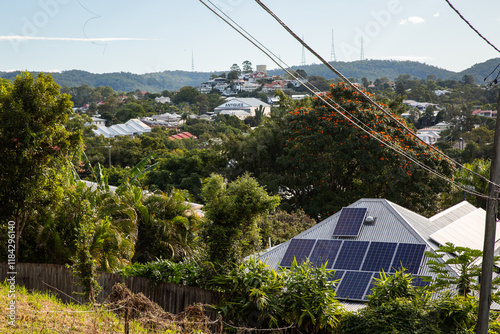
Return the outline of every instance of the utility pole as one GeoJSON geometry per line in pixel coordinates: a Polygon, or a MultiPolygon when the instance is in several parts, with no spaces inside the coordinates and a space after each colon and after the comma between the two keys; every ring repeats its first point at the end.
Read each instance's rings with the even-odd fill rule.
{"type": "MultiPolygon", "coordinates": [[[[486,211],[485,234],[484,239],[482,267],[480,281],[480,292],[478,318],[476,329],[476,334],[488,334],[490,306],[491,302],[492,279],[494,260],[494,253],[496,226],[496,218],[498,207],[498,189],[496,185],[500,183],[500,122],[497,116],[495,129],[493,149],[493,155],[490,170],[490,181],[488,189],[488,195],[486,211]]],[[[500,115],[500,89],[497,104],[497,114],[500,115]]]]}
{"type": "Polygon", "coordinates": [[[108,143],[108,154],[109,164],[108,168],[111,168],[111,147],[112,147],[110,143],[108,143]]]}

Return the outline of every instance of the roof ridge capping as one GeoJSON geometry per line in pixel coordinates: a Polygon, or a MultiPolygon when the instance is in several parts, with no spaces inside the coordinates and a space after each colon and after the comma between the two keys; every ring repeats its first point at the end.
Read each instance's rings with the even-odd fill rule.
{"type": "MultiPolygon", "coordinates": [[[[461,202],[444,210],[438,213],[433,216],[429,217],[429,221],[433,221],[446,215],[451,212],[460,208],[467,205],[472,206],[468,201],[465,200],[461,202]]],[[[476,209],[478,208],[473,207],[476,209]]]]}

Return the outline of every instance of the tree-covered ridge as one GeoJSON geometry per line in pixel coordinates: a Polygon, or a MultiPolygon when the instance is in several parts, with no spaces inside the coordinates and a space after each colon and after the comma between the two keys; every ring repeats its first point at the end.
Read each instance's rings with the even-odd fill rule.
{"type": "MultiPolygon", "coordinates": [[[[204,72],[176,70],[142,74],[123,72],[96,74],[79,70],[70,70],[59,73],[52,73],[53,80],[61,86],[75,87],[85,84],[92,87],[109,86],[118,91],[133,91],[137,89],[142,91],[159,92],[166,90],[177,90],[184,86],[198,86],[203,82],[208,80],[210,76],[225,71],[204,72]]],[[[459,80],[465,75],[471,74],[475,78],[477,83],[483,83],[483,79],[488,76],[498,63],[500,59],[496,58],[475,65],[458,73],[433,66],[413,61],[377,60],[368,60],[348,62],[332,62],[332,65],[347,77],[359,79],[365,77],[369,80],[384,77],[394,81],[400,74],[408,74],[419,79],[426,79],[429,75],[433,75],[444,80],[459,80]]],[[[306,71],[308,75],[322,76],[328,79],[333,79],[337,76],[323,65],[313,64],[302,66],[292,66],[295,70],[299,68],[306,71]]],[[[11,80],[20,74],[20,70],[13,72],[0,72],[0,78],[5,78],[11,80]]],[[[276,69],[268,71],[268,76],[277,75],[285,76],[282,70],[276,69]]]]}

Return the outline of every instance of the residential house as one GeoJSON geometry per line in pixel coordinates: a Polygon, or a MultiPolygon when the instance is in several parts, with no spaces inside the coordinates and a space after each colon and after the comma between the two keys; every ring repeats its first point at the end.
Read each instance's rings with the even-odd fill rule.
{"type": "Polygon", "coordinates": [[[188,132],[181,132],[183,133],[176,134],[169,137],[169,139],[174,140],[183,139],[187,139],[191,138],[193,139],[197,139],[197,137],[192,134],[188,132]]]}
{"type": "MultiPolygon", "coordinates": [[[[335,287],[337,298],[343,301],[348,309],[354,310],[364,306],[374,281],[382,270],[390,275],[399,269],[404,268],[414,276],[413,285],[424,286],[428,284],[423,277],[435,277],[427,263],[426,251],[433,252],[440,246],[450,242],[458,246],[481,249],[484,233],[485,211],[477,208],[464,201],[430,218],[427,218],[385,199],[360,199],[288,241],[253,256],[266,262],[270,269],[279,270],[290,266],[294,258],[299,262],[308,259],[315,266],[326,264],[327,268],[335,271],[333,280],[339,280],[335,287]]],[[[452,275],[457,274],[454,268],[446,267],[452,275]]],[[[496,251],[500,250],[498,241],[496,251]]]]}
{"type": "Polygon", "coordinates": [[[106,119],[103,119],[96,116],[95,116],[93,117],[92,118],[92,124],[98,126],[98,127],[101,126],[105,126],[106,124],[106,119]]]}
{"type": "Polygon", "coordinates": [[[430,145],[434,145],[440,138],[440,134],[438,133],[441,131],[436,131],[432,128],[426,128],[419,130],[417,133],[417,137],[424,141],[426,143],[430,145]]]}
{"type": "Polygon", "coordinates": [[[156,97],[155,100],[157,103],[165,104],[163,103],[170,103],[171,101],[170,97],[159,96],[161,97],[156,97]]]}
{"type": "Polygon", "coordinates": [[[150,127],[138,119],[132,119],[123,124],[119,124],[113,125],[109,127],[102,126],[98,126],[97,129],[92,129],[96,135],[102,135],[106,138],[113,138],[117,136],[125,136],[134,137],[141,134],[146,133],[151,131],[151,127],[150,127]]]}
{"type": "Polygon", "coordinates": [[[251,116],[255,116],[255,111],[262,107],[265,115],[269,115],[272,107],[268,104],[258,99],[254,98],[228,98],[225,102],[214,109],[214,111],[218,114],[234,115],[241,119],[244,119],[251,116]]]}
{"type": "Polygon", "coordinates": [[[256,72],[251,74],[250,73],[248,81],[253,82],[255,82],[261,79],[267,78],[267,74],[264,72],[256,72]]]}
{"type": "Polygon", "coordinates": [[[431,127],[425,128],[418,130],[417,135],[418,137],[428,144],[433,145],[441,138],[441,132],[450,128],[450,124],[446,122],[441,122],[431,127]]]}
{"type": "Polygon", "coordinates": [[[495,110],[485,110],[477,109],[479,110],[475,110],[471,113],[474,115],[485,117],[497,118],[497,111],[495,110]]]}
{"type": "Polygon", "coordinates": [[[275,90],[284,90],[286,86],[286,81],[282,80],[276,80],[269,84],[265,84],[262,89],[262,93],[269,94],[274,93],[275,90]]]}

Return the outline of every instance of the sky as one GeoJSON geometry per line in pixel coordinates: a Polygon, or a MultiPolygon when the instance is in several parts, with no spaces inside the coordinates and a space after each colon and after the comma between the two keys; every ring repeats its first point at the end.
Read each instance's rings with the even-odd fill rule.
{"type": "MultiPolygon", "coordinates": [[[[168,70],[201,71],[228,71],[232,64],[241,65],[247,59],[254,65],[267,65],[268,69],[278,68],[274,62],[215,15],[198,0],[146,0],[142,1],[120,0],[54,0],[22,1],[0,0],[0,71],[26,70],[51,72],[77,69],[95,73],[128,72],[141,74],[168,70]]],[[[500,56],[494,49],[485,42],[442,0],[309,0],[261,0],[326,60],[332,60],[332,39],[336,61],[355,61],[361,58],[361,38],[365,59],[413,60],[458,72],[478,63],[500,56]]],[[[303,49],[279,24],[253,0],[210,0],[288,65],[300,65],[305,57],[305,64],[321,63],[313,55],[303,49]]],[[[500,0],[450,0],[468,21],[492,43],[500,49],[500,0]]]]}

